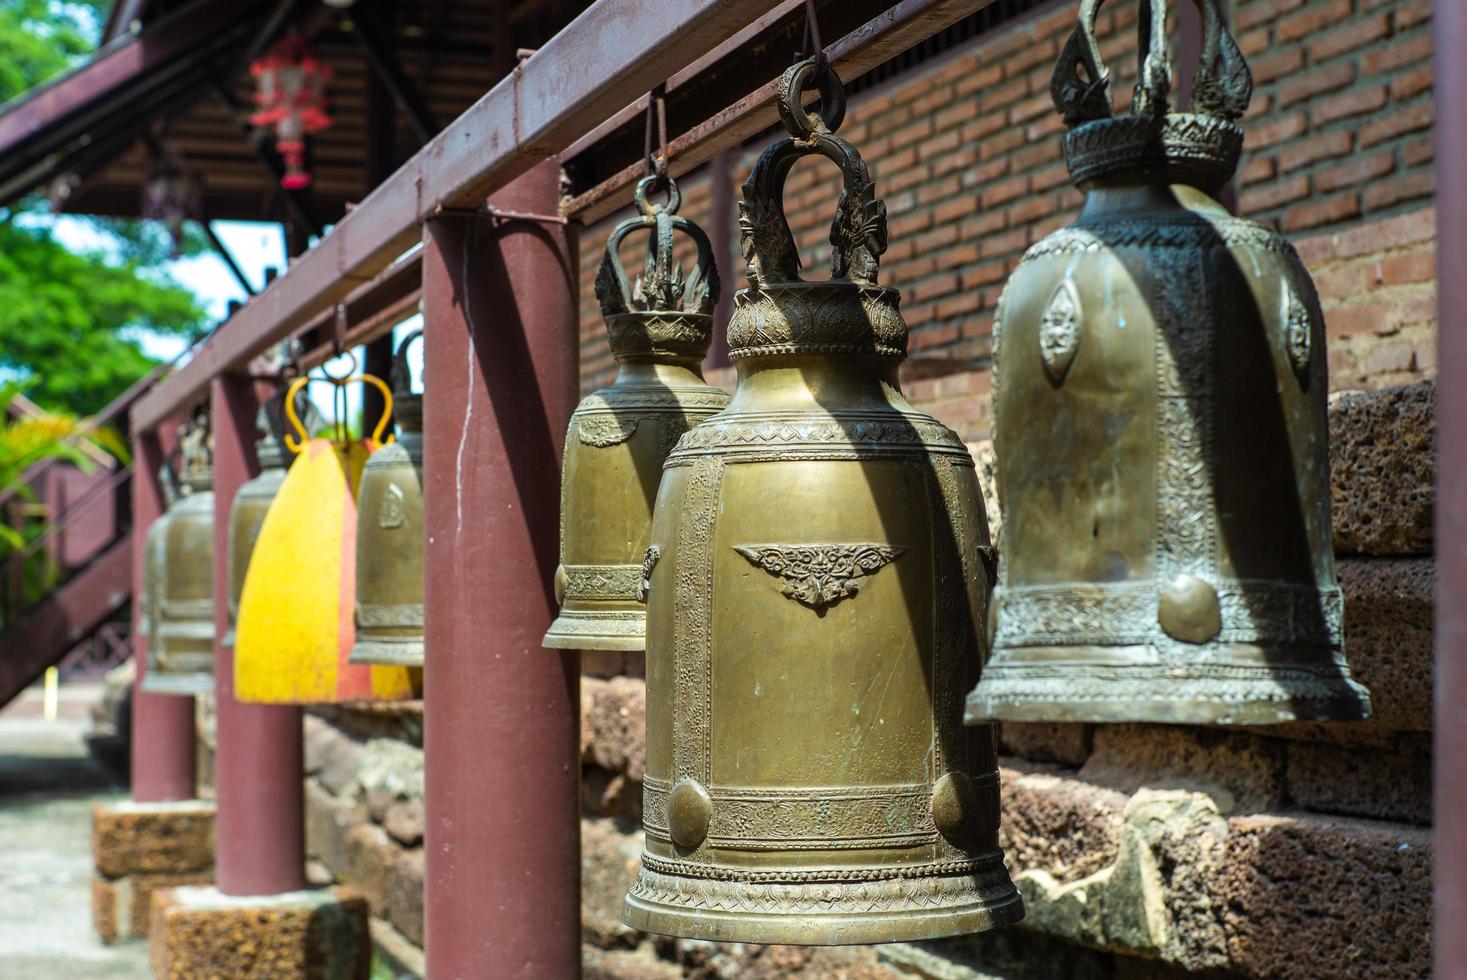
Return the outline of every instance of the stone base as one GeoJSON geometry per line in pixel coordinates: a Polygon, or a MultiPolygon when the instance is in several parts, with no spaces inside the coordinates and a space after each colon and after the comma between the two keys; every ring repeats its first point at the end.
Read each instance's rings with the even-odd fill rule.
{"type": "Polygon", "coordinates": [[[150,956],[154,975],[162,980],[189,980],[219,977],[248,977],[254,980],[300,980],[329,977],[335,980],[366,980],[370,975],[372,952],[367,899],[348,888],[312,890],[275,895],[239,897],[225,896],[213,887],[181,887],[159,891],[153,895],[150,956]]]}
{"type": "Polygon", "coordinates": [[[103,943],[147,936],[150,921],[149,902],[154,890],[182,885],[198,885],[211,883],[214,852],[215,805],[211,802],[194,800],[168,803],[137,803],[129,801],[93,807],[93,848],[95,871],[92,890],[93,924],[103,943]]]}

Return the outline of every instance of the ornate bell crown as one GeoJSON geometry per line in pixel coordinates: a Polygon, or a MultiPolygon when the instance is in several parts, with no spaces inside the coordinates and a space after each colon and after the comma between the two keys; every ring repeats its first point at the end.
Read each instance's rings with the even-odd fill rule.
{"type": "Polygon", "coordinates": [[[611,349],[618,361],[630,358],[703,359],[711,343],[712,313],[721,290],[711,242],[699,225],[677,214],[682,196],[673,178],[657,175],[642,178],[635,190],[635,203],[641,213],[618,224],[610,235],[594,286],[608,330],[611,349]],[[648,245],[643,272],[630,282],[620,257],[620,246],[627,236],[642,229],[648,233],[648,245]],[[679,232],[691,239],[697,250],[696,262],[686,275],[674,256],[674,232],[679,232]],[[650,202],[648,194],[659,189],[667,191],[666,203],[650,202]]]}
{"type": "Polygon", "coordinates": [[[414,341],[423,337],[423,329],[415,329],[406,335],[399,345],[390,369],[389,381],[393,396],[393,414],[395,422],[400,430],[408,432],[420,432],[422,428],[422,392],[412,390],[411,372],[407,357],[408,346],[414,341]]]}
{"type": "Polygon", "coordinates": [[[1188,111],[1172,113],[1170,102],[1172,71],[1166,49],[1166,0],[1142,0],[1138,28],[1139,78],[1129,115],[1113,114],[1109,70],[1103,61],[1095,34],[1097,13],[1104,0],[1082,0],[1078,25],[1060,54],[1051,82],[1051,96],[1069,128],[1063,144],[1072,182],[1077,186],[1117,173],[1163,174],[1176,181],[1211,190],[1219,189],[1236,171],[1243,144],[1243,131],[1237,124],[1251,101],[1253,86],[1251,72],[1234,39],[1223,24],[1217,0],[1193,0],[1203,16],[1203,42],[1188,111]]]}
{"type": "Polygon", "coordinates": [[[180,463],[179,478],[184,493],[197,493],[212,490],[212,440],[207,416],[202,414],[180,427],[179,440],[180,463]]]}
{"type": "MultiPolygon", "coordinates": [[[[280,390],[261,404],[256,416],[256,457],[261,469],[286,469],[291,456],[285,445],[286,423],[284,408],[285,388],[280,390]]],[[[320,415],[303,390],[296,397],[296,411],[309,431],[314,431],[321,423],[320,415]]]]}
{"type": "Polygon", "coordinates": [[[906,356],[907,328],[898,308],[900,295],[895,288],[878,286],[879,257],[887,247],[886,208],[857,149],[833,133],[845,118],[846,92],[834,70],[811,59],[794,64],[780,77],[777,101],[779,113],[791,136],[772,145],[760,157],[743,188],[739,222],[750,287],[739,292],[729,330],[731,358],[802,353],[872,355],[900,360],[906,356]],[[800,158],[821,154],[839,167],[844,181],[830,232],[832,250],[831,279],[823,282],[801,281],[799,252],[783,211],[782,191],[789,171],[800,158]],[[821,95],[817,113],[803,109],[800,94],[814,83],[821,95]]]}

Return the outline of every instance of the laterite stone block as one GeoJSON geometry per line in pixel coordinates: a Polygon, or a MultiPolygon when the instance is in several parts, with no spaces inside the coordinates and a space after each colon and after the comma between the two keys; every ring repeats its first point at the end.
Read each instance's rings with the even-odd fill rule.
{"type": "Polygon", "coordinates": [[[314,890],[267,896],[237,897],[223,895],[213,888],[183,887],[159,891],[153,895],[150,956],[154,975],[161,980],[203,980],[217,978],[236,980],[366,980],[370,975],[372,950],[367,899],[348,888],[314,890]]]}
{"type": "Polygon", "coordinates": [[[206,871],[213,867],[215,807],[211,801],[192,800],[172,803],[135,803],[130,801],[96,806],[93,810],[93,850],[97,872],[113,879],[139,873],[172,874],[206,871]]]}

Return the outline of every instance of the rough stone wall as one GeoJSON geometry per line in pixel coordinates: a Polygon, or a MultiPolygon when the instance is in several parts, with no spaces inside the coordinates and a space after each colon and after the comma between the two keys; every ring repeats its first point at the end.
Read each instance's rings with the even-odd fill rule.
{"type": "MultiPolygon", "coordinates": [[[[1431,90],[1430,0],[1234,0],[1233,24],[1257,80],[1238,185],[1240,213],[1282,229],[1294,240],[1319,283],[1328,325],[1333,388],[1384,387],[1435,376],[1434,227],[1431,219],[1434,103],[1431,90]]],[[[1073,26],[1077,3],[1063,0],[853,98],[842,133],[861,150],[889,210],[890,243],[882,262],[882,281],[901,288],[913,355],[905,374],[909,395],[971,441],[987,438],[992,312],[1008,276],[1028,245],[1073,219],[1082,198],[1069,184],[1060,148],[1062,126],[1048,98],[1049,75],[1060,45],[1073,26]]],[[[833,167],[810,159],[795,166],[787,184],[786,209],[809,276],[827,268],[828,225],[839,188],[833,167]]],[[[582,254],[582,364],[586,390],[608,382],[614,370],[591,285],[606,234],[628,210],[584,230],[582,254]]],[[[1118,101],[1127,102],[1133,84],[1136,3],[1104,6],[1098,30],[1118,101]]],[[[684,213],[711,229],[711,178],[706,166],[683,181],[684,213]]],[[[741,184],[767,136],[737,153],[731,180],[741,184]]],[[[741,288],[746,279],[740,267],[721,270],[726,289],[741,288]]]]}
{"type": "MultiPolygon", "coordinates": [[[[855,980],[1019,978],[1410,978],[1430,975],[1431,660],[1434,565],[1430,548],[1434,383],[1392,389],[1336,395],[1330,406],[1335,542],[1346,603],[1346,650],[1354,673],[1372,692],[1375,716],[1364,723],[1315,723],[1243,729],[1148,725],[1012,724],[1001,726],[1002,844],[1029,911],[1024,925],[1003,932],[942,942],[847,949],[802,949],[685,942],[635,933],[618,922],[622,897],[636,873],[639,854],[646,695],[639,654],[587,654],[582,679],[583,940],[588,978],[840,977],[855,980]]],[[[399,964],[421,965],[423,842],[421,704],[316,710],[307,719],[307,841],[321,877],[351,884],[367,896],[378,919],[373,934],[399,964]]]]}

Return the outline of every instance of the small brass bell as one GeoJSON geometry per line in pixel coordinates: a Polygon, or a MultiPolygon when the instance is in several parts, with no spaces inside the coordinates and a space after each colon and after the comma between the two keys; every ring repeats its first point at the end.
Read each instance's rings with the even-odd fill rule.
{"type": "Polygon", "coordinates": [[[390,373],[397,440],[373,453],[366,462],[358,492],[356,552],[356,641],[348,662],[355,664],[386,664],[422,668],[424,658],[423,629],[424,567],[422,464],[422,394],[413,392],[406,354],[410,343],[424,334],[416,329],[402,340],[390,373]]]}
{"type": "Polygon", "coordinates": [[[1188,113],[1170,113],[1164,2],[1141,4],[1141,73],[1131,113],[1115,116],[1094,29],[1099,0],[1083,0],[1078,26],[1055,67],[1051,93],[1069,128],[1063,146],[1072,180],[1087,196],[1077,222],[1032,246],[1011,278],[995,318],[994,435],[1004,535],[992,657],[968,703],[968,720],[1133,721],[1239,724],[1360,718],[1369,714],[1369,694],[1352,679],[1342,653],[1342,601],[1333,562],[1327,453],[1325,333],[1315,285],[1291,245],[1273,230],[1229,214],[1216,197],[1234,174],[1244,140],[1238,121],[1251,99],[1252,77],[1213,0],[1197,0],[1205,21],[1202,56],[1188,113]]]}
{"type": "Polygon", "coordinates": [[[149,661],[141,688],[148,694],[204,695],[213,691],[214,642],[214,613],[213,606],[214,502],[209,432],[203,420],[186,428],[181,440],[181,494],[165,513],[166,526],[161,536],[158,584],[150,623],[152,630],[149,661]]]}
{"type": "Polygon", "coordinates": [[[647,745],[642,869],[626,899],[623,920],[639,930],[716,941],[811,944],[885,943],[974,932],[1018,921],[1023,908],[998,846],[999,780],[990,729],[964,729],[961,700],[978,673],[987,585],[979,548],[987,544],[987,525],[972,459],[955,433],[908,405],[895,381],[908,339],[896,289],[877,285],[878,258],[886,246],[885,208],[856,149],[833,134],[844,113],[844,91],[833,71],[806,60],[787,71],[779,82],[779,112],[793,136],[766,149],[743,188],[740,224],[750,286],[739,293],[728,333],[739,382],[727,410],[689,430],[666,460],[647,556],[647,745]],[[797,160],[815,154],[836,162],[845,181],[830,235],[834,253],[831,281],[801,281],[797,250],[781,207],[784,178],[797,160]],[[818,77],[821,116],[801,109],[800,93],[818,77]]]}
{"type": "MultiPolygon", "coordinates": [[[[229,617],[228,630],[223,642],[225,646],[234,647],[234,628],[245,578],[262,523],[287,474],[287,459],[283,439],[283,394],[272,399],[260,407],[256,421],[257,438],[256,452],[260,473],[240,486],[231,507],[228,543],[229,551],[229,617]]],[[[297,405],[297,412],[304,407],[314,415],[314,409],[307,403],[297,405]]]]}
{"type": "Polygon", "coordinates": [[[641,214],[619,224],[609,236],[595,288],[619,369],[613,384],[586,397],[573,414],[565,444],[562,487],[561,561],[555,586],[562,610],[543,640],[548,648],[642,651],[645,643],[645,610],[638,599],[657,488],[666,456],[683,432],[726,406],[729,396],[704,382],[700,368],[711,341],[712,314],[720,289],[710,241],[698,225],[676,213],[682,198],[672,178],[647,177],[638,184],[634,197],[641,214]],[[618,251],[628,235],[645,229],[650,240],[644,273],[630,285],[618,251]],[[674,231],[687,235],[697,248],[697,262],[686,278],[673,257],[674,231]],[[662,186],[669,195],[665,205],[649,203],[648,193],[662,186]]]}
{"type": "Polygon", "coordinates": [[[151,651],[156,640],[155,627],[158,604],[164,576],[169,510],[177,499],[176,478],[166,463],[159,471],[159,481],[164,497],[164,512],[150,525],[145,541],[143,580],[139,607],[140,615],[136,630],[137,634],[146,638],[151,651]]]}

